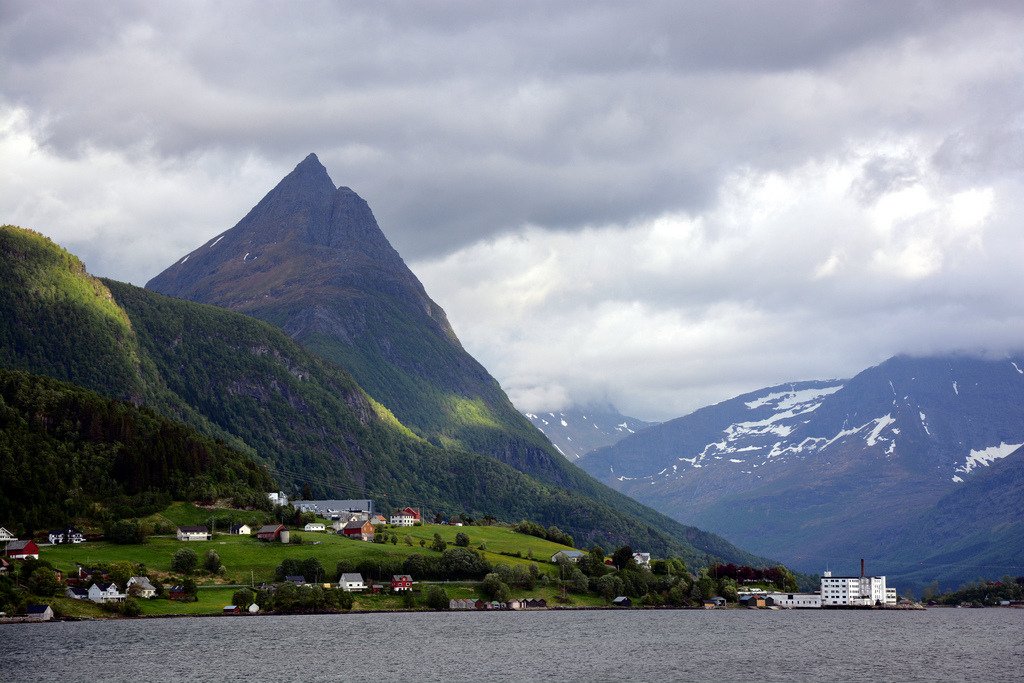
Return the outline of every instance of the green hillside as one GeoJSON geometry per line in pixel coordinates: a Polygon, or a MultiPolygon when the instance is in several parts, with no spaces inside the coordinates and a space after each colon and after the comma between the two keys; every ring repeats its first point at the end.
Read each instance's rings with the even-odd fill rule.
{"type": "Polygon", "coordinates": [[[567,530],[580,543],[598,542],[609,548],[627,543],[657,554],[682,556],[693,566],[704,565],[712,556],[739,563],[758,562],[718,537],[675,523],[571,470],[580,481],[579,491],[533,478],[489,456],[437,447],[411,434],[396,418],[367,396],[347,372],[299,346],[278,329],[262,321],[221,308],[173,299],[125,284],[92,279],[72,256],[37,235],[10,226],[0,229],[0,253],[22,255],[19,259],[4,259],[6,277],[0,290],[0,322],[7,345],[0,348],[0,367],[17,367],[75,382],[111,397],[145,403],[157,412],[183,422],[246,453],[268,466],[273,477],[296,488],[307,486],[315,497],[373,497],[381,509],[414,503],[426,512],[467,513],[477,518],[488,514],[511,522],[526,518],[567,530]],[[80,370],[94,355],[66,340],[95,338],[111,317],[120,321],[118,344],[98,343],[96,354],[122,374],[80,370]],[[36,326],[32,335],[20,334],[21,320],[56,319],[47,309],[52,300],[60,301],[64,323],[56,327],[36,326]],[[69,271],[75,296],[63,296],[56,285],[45,290],[29,283],[60,278],[44,273],[48,269],[69,271]],[[18,263],[42,264],[40,273],[23,274],[18,263]]]}

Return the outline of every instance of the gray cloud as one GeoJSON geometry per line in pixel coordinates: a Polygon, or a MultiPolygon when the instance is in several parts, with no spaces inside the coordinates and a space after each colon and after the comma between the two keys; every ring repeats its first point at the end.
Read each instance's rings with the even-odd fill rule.
{"type": "Polygon", "coordinates": [[[1003,349],[1020,331],[1011,305],[1019,288],[1000,274],[1020,252],[1018,194],[1024,158],[1023,10],[1017,2],[806,2],[643,3],[580,2],[318,3],[5,3],[0,26],[0,218],[40,229],[80,254],[94,272],[141,283],[200,242],[231,225],[307,152],[316,150],[338,183],[353,187],[369,201],[389,237],[452,315],[467,343],[525,403],[605,396],[657,418],[768,381],[850,372],[893,352],[960,347],[1003,349]],[[489,305],[515,305],[514,325],[489,313],[489,305]]]}

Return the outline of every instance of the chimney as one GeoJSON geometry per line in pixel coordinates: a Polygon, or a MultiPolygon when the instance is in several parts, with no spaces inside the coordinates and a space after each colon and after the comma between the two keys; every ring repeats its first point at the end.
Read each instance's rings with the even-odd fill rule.
{"type": "Polygon", "coordinates": [[[865,562],[863,558],[862,558],[860,562],[861,564],[861,570],[860,574],[861,578],[865,578],[865,562]]]}

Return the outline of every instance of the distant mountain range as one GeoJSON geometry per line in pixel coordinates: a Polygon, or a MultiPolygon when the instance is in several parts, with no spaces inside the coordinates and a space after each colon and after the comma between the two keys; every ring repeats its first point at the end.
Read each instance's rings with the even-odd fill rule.
{"type": "Polygon", "coordinates": [[[549,439],[558,451],[571,461],[579,460],[594,450],[614,444],[624,438],[656,423],[645,421],[622,415],[613,405],[573,406],[554,412],[524,413],[531,423],[549,439]]]}
{"type": "Polygon", "coordinates": [[[588,455],[579,465],[611,485],[677,518],[721,533],[756,552],[778,557],[804,571],[818,571],[829,566],[854,567],[860,557],[867,558],[875,571],[888,573],[916,585],[936,578],[948,586],[981,575],[1024,574],[1024,487],[1020,486],[1024,446],[1024,357],[994,361],[959,357],[915,358],[897,356],[850,379],[791,383],[752,392],[650,428],[588,455]]]}

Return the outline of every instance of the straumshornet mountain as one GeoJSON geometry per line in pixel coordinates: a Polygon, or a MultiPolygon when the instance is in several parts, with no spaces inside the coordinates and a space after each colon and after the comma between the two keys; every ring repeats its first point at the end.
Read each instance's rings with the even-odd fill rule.
{"type": "MultiPolygon", "coordinates": [[[[543,486],[572,493],[578,530],[588,529],[587,537],[600,538],[600,524],[635,525],[636,539],[665,547],[696,546],[700,552],[757,562],[720,538],[680,524],[607,487],[566,461],[537,429],[515,409],[495,379],[462,348],[441,307],[436,304],[385,237],[366,202],[348,187],[336,187],[319,159],[311,153],[236,225],[189,253],[148,283],[146,288],[165,295],[226,308],[270,322],[307,349],[348,371],[365,391],[391,411],[413,434],[437,447],[492,457],[535,479],[543,486]]],[[[436,488],[431,472],[417,472],[422,490],[436,488]]]]}

